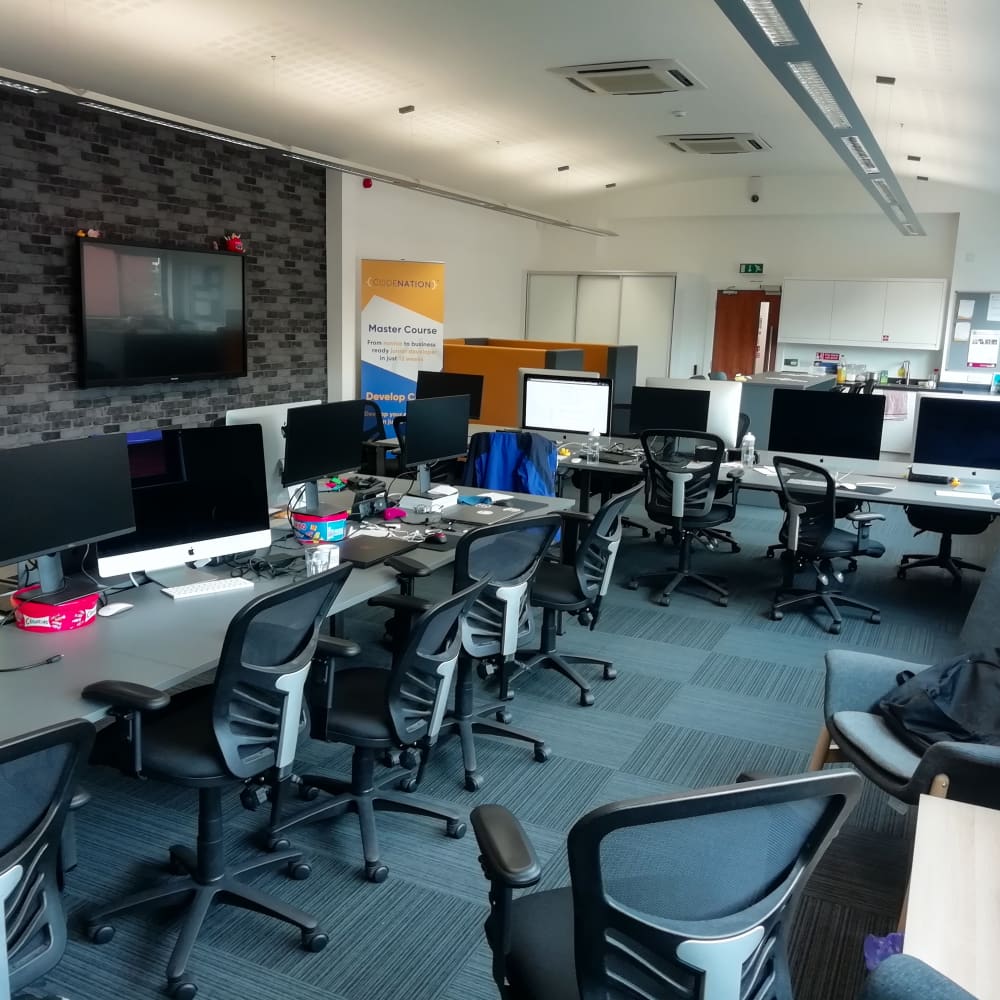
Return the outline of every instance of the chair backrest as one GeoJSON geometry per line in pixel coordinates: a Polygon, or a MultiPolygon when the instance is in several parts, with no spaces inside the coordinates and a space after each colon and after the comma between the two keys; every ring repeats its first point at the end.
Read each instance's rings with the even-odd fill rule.
{"type": "Polygon", "coordinates": [[[529,494],[555,496],[555,477],[558,464],[557,447],[554,441],[544,435],[535,432],[497,431],[475,433],[470,440],[465,469],[464,484],[493,490],[508,490],[529,494]]]}
{"type": "Polygon", "coordinates": [[[385,439],[385,428],[382,411],[378,403],[372,400],[365,400],[363,410],[362,440],[368,442],[385,439]]]}
{"type": "Polygon", "coordinates": [[[645,505],[649,515],[678,524],[686,517],[698,518],[707,515],[715,501],[721,463],[725,453],[725,444],[718,435],[681,429],[650,429],[642,432],[640,438],[645,455],[645,505]]]}
{"type": "Polygon", "coordinates": [[[591,630],[595,627],[599,612],[599,605],[609,586],[622,535],[622,518],[629,504],[644,488],[640,482],[630,489],[610,498],[595,515],[580,539],[576,550],[574,563],[579,587],[582,594],[590,599],[591,615],[591,630]]]}
{"type": "Polygon", "coordinates": [[[5,804],[0,814],[0,998],[6,999],[13,993],[38,979],[58,963],[66,944],[66,920],[58,884],[57,867],[60,839],[69,807],[94,741],[95,729],[90,723],[76,720],[0,743],[0,796],[5,804]]]}
{"type": "Polygon", "coordinates": [[[216,740],[229,771],[237,778],[253,777],[269,769],[287,770],[294,760],[303,702],[303,693],[320,628],[353,567],[348,563],[263,595],[250,602],[234,616],[226,632],[214,682],[213,723],[216,740]]]}
{"type": "Polygon", "coordinates": [[[723,371],[713,371],[709,373],[709,380],[716,380],[723,381],[728,380],[728,374],[723,371]]]}
{"type": "Polygon", "coordinates": [[[397,440],[402,461],[405,466],[405,454],[406,420],[405,414],[401,414],[393,418],[393,425],[394,435],[397,440]]]}
{"type": "Polygon", "coordinates": [[[858,799],[862,782],[858,773],[842,770],[761,781],[605,805],[580,818],[569,833],[568,850],[573,897],[576,967],[580,997],[584,1000],[624,997],[681,996],[712,1000],[790,995],[785,943],[790,905],[858,799]],[[762,990],[769,978],[786,989],[762,990]]]}
{"type": "Polygon", "coordinates": [[[486,586],[488,581],[482,580],[457,591],[425,612],[413,623],[404,650],[394,658],[387,696],[387,708],[398,742],[404,745],[415,745],[429,733],[437,734],[447,708],[448,696],[462,643],[460,624],[486,586]]]}
{"type": "Polygon", "coordinates": [[[540,562],[554,540],[562,521],[557,514],[483,526],[465,534],[456,546],[453,589],[458,592],[475,583],[489,579],[489,585],[478,597],[473,608],[463,621],[462,632],[463,647],[470,656],[479,658],[498,655],[512,655],[520,642],[532,634],[533,620],[528,600],[530,584],[540,562]]]}
{"type": "Polygon", "coordinates": [[[836,483],[825,467],[782,456],[775,456],[774,464],[781,488],[780,503],[787,515],[779,531],[779,539],[790,552],[800,552],[806,555],[818,547],[834,528],[836,519],[836,483]]]}

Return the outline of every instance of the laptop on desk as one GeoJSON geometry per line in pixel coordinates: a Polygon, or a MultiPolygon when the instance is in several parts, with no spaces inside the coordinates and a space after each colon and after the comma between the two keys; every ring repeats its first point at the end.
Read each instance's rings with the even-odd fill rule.
{"type": "Polygon", "coordinates": [[[359,533],[350,536],[338,544],[341,559],[352,562],[358,569],[366,569],[395,556],[401,555],[417,547],[419,541],[411,541],[388,536],[359,533]]]}

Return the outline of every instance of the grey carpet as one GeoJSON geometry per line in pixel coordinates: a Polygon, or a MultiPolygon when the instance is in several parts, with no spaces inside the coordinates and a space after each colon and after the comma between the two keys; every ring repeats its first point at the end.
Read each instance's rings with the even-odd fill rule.
{"type": "MultiPolygon", "coordinates": [[[[808,614],[790,614],[776,624],[765,617],[780,566],[763,555],[778,530],[777,510],[743,507],[734,530],[744,549],[738,554],[696,550],[696,569],[729,577],[732,598],[724,609],[695,594],[678,594],[668,609],[651,603],[649,591],[612,586],[595,633],[569,622],[562,648],[615,659],[619,679],[603,683],[594,673],[595,707],[579,708],[573,687],[546,670],[524,677],[512,706],[516,725],[544,735],[554,752],[547,764],[535,764],[527,746],[483,738],[479,743],[484,789],[473,796],[462,790],[459,748],[454,741],[436,751],[422,791],[468,807],[480,802],[500,801],[520,816],[546,866],[542,888],[566,883],[564,838],[575,818],[605,801],[732,781],[744,768],[789,774],[804,769],[820,722],[824,652],[831,647],[872,650],[928,662],[952,652],[976,579],[954,592],[941,572],[925,571],[902,583],[894,577],[900,552],[934,548],[936,539],[914,541],[901,512],[884,507],[889,519],[873,531],[889,548],[883,560],[865,560],[846,588],[882,607],[881,626],[848,610],[842,634],[832,637],[808,614]]],[[[300,951],[297,932],[250,912],[222,908],[213,913],[190,968],[208,1000],[495,1000],[482,933],[487,896],[472,837],[448,839],[439,823],[380,812],[381,853],[392,874],[378,886],[363,881],[358,826],[353,816],[301,829],[293,837],[314,865],[311,879],[296,883],[279,874],[259,877],[258,884],[318,915],[332,942],[318,956],[300,951]]],[[[791,950],[799,1000],[847,1000],[856,996],[864,975],[860,948],[864,934],[889,932],[898,916],[909,857],[909,821],[870,788],[848,826],[812,878],[798,912],[791,950]]],[[[78,815],[80,865],[68,878],[67,895],[74,914],[89,900],[103,901],[162,872],[165,847],[192,838],[196,798],[189,792],[95,770],[86,779],[94,800],[78,815]]],[[[49,984],[80,1000],[143,1000],[163,996],[163,971],[176,926],[169,911],[154,920],[123,918],[110,945],[91,945],[75,920],[67,953],[49,984]]],[[[620,554],[618,577],[668,564],[674,553],[631,532],[620,554]]],[[[226,811],[234,858],[254,854],[264,814],[244,812],[233,792],[226,811]]],[[[347,771],[348,751],[306,741],[299,770],[347,771]]],[[[369,642],[379,636],[382,613],[362,608],[348,619],[348,633],[369,642]]],[[[975,557],[982,540],[969,539],[962,554],[975,557]]],[[[433,593],[443,582],[422,581],[423,593],[433,593]]]]}

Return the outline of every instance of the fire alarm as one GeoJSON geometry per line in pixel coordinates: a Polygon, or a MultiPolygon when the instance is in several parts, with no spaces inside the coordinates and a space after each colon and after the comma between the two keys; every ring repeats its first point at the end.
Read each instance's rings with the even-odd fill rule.
{"type": "Polygon", "coordinates": [[[370,189],[373,185],[373,180],[369,177],[365,177],[362,181],[362,185],[364,189],[370,189]]]}

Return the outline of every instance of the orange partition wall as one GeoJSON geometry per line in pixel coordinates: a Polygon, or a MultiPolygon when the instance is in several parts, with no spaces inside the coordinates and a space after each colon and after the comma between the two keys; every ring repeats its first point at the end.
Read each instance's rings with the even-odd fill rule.
{"type": "Polygon", "coordinates": [[[583,352],[584,360],[582,370],[598,372],[602,377],[611,377],[609,373],[608,352],[614,345],[574,342],[555,342],[531,340],[499,339],[489,338],[488,346],[516,347],[525,346],[542,348],[546,350],[579,350],[583,352]]]}

